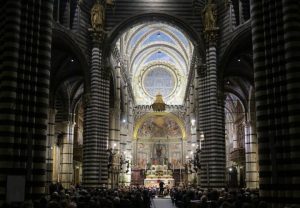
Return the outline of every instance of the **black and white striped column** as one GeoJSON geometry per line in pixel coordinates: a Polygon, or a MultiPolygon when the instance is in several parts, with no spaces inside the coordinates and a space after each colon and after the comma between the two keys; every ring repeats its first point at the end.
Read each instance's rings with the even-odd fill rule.
{"type": "Polygon", "coordinates": [[[45,176],[46,164],[45,158],[46,154],[47,120],[49,98],[49,85],[51,53],[52,17],[52,1],[47,1],[38,0],[34,1],[2,1],[0,5],[0,71],[0,92],[1,96],[0,103],[0,203],[5,200],[9,196],[14,196],[14,192],[7,193],[7,179],[12,177],[12,182],[17,181],[13,179],[17,175],[25,179],[25,185],[21,183],[16,184],[19,190],[25,189],[25,199],[39,199],[45,191],[46,174],[45,176]]]}
{"type": "Polygon", "coordinates": [[[216,45],[215,41],[209,41],[207,49],[206,62],[206,69],[200,70],[199,77],[199,81],[198,112],[198,129],[201,133],[197,136],[202,136],[201,140],[201,177],[200,184],[202,187],[217,188],[222,188],[225,184],[225,165],[226,161],[225,154],[225,142],[224,119],[224,105],[223,100],[218,90],[217,68],[216,64],[217,62],[216,45]]]}
{"type": "Polygon", "coordinates": [[[85,108],[84,127],[83,150],[83,185],[86,187],[98,187],[101,185],[107,184],[108,174],[107,170],[108,154],[106,153],[109,131],[109,79],[106,72],[104,70],[102,60],[102,51],[101,40],[97,39],[98,35],[93,32],[92,31],[93,45],[91,56],[91,69],[90,73],[91,81],[91,88],[89,97],[89,101],[85,108]]]}
{"type": "Polygon", "coordinates": [[[60,175],[60,181],[64,188],[70,188],[70,186],[73,180],[73,153],[74,135],[74,131],[75,123],[72,118],[70,121],[65,121],[58,124],[57,125],[57,129],[59,129],[62,134],[61,152],[60,155],[61,160],[60,161],[60,167],[61,167],[59,175],[60,175]]]}
{"type": "Polygon", "coordinates": [[[47,133],[46,152],[46,192],[49,193],[49,186],[53,180],[53,176],[52,178],[53,172],[53,151],[55,144],[56,139],[55,136],[55,117],[57,110],[52,108],[49,108],[48,113],[48,120],[47,133]]]}
{"type": "Polygon", "coordinates": [[[246,173],[246,187],[251,189],[255,189],[259,188],[258,173],[258,161],[257,142],[257,138],[255,125],[251,121],[247,121],[246,123],[245,121],[245,153],[246,173]]]}
{"type": "Polygon", "coordinates": [[[300,6],[298,0],[290,0],[276,1],[268,0],[264,1],[256,0],[252,0],[251,4],[252,28],[253,56],[255,83],[255,92],[258,146],[259,148],[259,174],[260,196],[263,200],[273,203],[273,207],[284,207],[285,204],[300,204],[300,159],[299,154],[300,146],[299,142],[300,134],[300,99],[299,95],[300,87],[300,64],[299,60],[300,42],[300,6]]]}

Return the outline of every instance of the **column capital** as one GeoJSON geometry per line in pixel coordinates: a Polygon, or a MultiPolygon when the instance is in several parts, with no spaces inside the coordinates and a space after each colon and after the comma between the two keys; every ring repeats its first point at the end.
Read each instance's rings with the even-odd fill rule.
{"type": "Polygon", "coordinates": [[[94,47],[100,47],[102,44],[104,40],[106,34],[105,31],[101,30],[94,30],[93,28],[89,28],[88,30],[92,38],[92,42],[94,47]]]}
{"type": "Polygon", "coordinates": [[[90,93],[85,93],[84,95],[83,93],[82,100],[83,106],[84,108],[88,107],[90,103],[91,95],[90,93]]]}
{"type": "Polygon", "coordinates": [[[68,121],[63,121],[60,123],[66,126],[73,127],[76,125],[76,122],[71,120],[66,120],[68,121]]]}
{"type": "Polygon", "coordinates": [[[49,108],[48,111],[48,113],[52,115],[56,115],[57,111],[57,109],[53,108],[49,108]]]}
{"type": "Polygon", "coordinates": [[[215,44],[219,29],[220,28],[216,27],[208,30],[205,29],[204,31],[205,39],[209,44],[215,44]]]}
{"type": "Polygon", "coordinates": [[[244,121],[243,123],[244,127],[248,128],[252,126],[253,125],[253,121],[244,121]]]}
{"type": "Polygon", "coordinates": [[[197,72],[200,78],[201,77],[205,77],[207,74],[207,65],[205,64],[200,64],[197,68],[197,72]]]}

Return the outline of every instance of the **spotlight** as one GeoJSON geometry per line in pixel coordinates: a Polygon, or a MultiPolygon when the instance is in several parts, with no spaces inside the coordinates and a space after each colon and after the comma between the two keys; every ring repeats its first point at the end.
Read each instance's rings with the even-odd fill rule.
{"type": "Polygon", "coordinates": [[[232,172],[233,169],[231,168],[229,168],[229,172],[232,172]]]}
{"type": "Polygon", "coordinates": [[[70,62],[74,62],[74,59],[71,59],[70,62]]]}
{"type": "Polygon", "coordinates": [[[192,126],[194,126],[196,121],[197,120],[193,119],[191,121],[192,126]]]}

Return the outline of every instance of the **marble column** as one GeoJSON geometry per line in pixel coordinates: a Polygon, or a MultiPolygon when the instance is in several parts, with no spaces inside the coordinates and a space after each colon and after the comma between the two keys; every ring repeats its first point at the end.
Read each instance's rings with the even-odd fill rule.
{"type": "Polygon", "coordinates": [[[48,113],[48,122],[47,131],[46,150],[46,190],[47,194],[49,190],[49,186],[53,181],[53,150],[55,146],[55,139],[56,141],[55,134],[55,118],[57,110],[52,108],[49,108],[48,113]]]}
{"type": "Polygon", "coordinates": [[[199,78],[198,113],[198,128],[203,134],[202,149],[200,163],[202,164],[201,173],[201,187],[218,188],[222,188],[225,184],[225,141],[224,118],[224,105],[221,93],[222,91],[218,88],[217,65],[217,56],[216,43],[214,39],[208,41],[206,56],[206,64],[204,71],[199,78]]]}
{"type": "Polygon", "coordinates": [[[107,167],[108,163],[108,154],[107,154],[109,130],[109,98],[110,86],[108,72],[104,66],[102,54],[103,50],[102,40],[103,41],[102,33],[91,30],[90,31],[92,39],[91,62],[90,76],[91,82],[91,86],[89,94],[86,95],[87,99],[85,107],[84,122],[83,145],[83,183],[84,187],[98,187],[102,185],[107,185],[108,179],[108,171],[107,167]]]}
{"type": "Polygon", "coordinates": [[[258,155],[257,140],[256,129],[253,123],[254,122],[249,121],[245,123],[245,152],[246,172],[246,187],[251,189],[255,189],[259,188],[258,163],[258,155]]]}
{"type": "Polygon", "coordinates": [[[66,121],[59,124],[62,135],[63,133],[61,148],[61,162],[60,177],[60,181],[62,184],[64,188],[70,188],[70,186],[73,180],[73,150],[74,136],[74,132],[75,122],[71,120],[72,121],[66,121]]]}

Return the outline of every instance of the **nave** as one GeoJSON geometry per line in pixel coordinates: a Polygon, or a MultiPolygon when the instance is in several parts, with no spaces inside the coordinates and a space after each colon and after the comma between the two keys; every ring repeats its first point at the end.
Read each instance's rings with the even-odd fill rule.
{"type": "MultiPolygon", "coordinates": [[[[133,0],[8,0],[0,3],[0,205],[30,203],[46,198],[48,204],[53,198],[65,199],[75,197],[78,205],[95,193],[101,202],[111,204],[116,190],[126,186],[129,191],[120,191],[122,200],[136,199],[134,206],[139,202],[143,190],[136,191],[129,197],[135,187],[157,188],[161,182],[170,189],[202,190],[208,198],[218,199],[204,191],[211,190],[230,198],[245,194],[244,200],[250,200],[247,193],[266,202],[273,208],[289,207],[300,202],[300,96],[300,64],[299,60],[300,42],[300,5],[298,0],[133,0]],[[100,191],[107,197],[100,200],[100,191]]],[[[117,204],[119,196],[115,196],[117,204]]]]}

